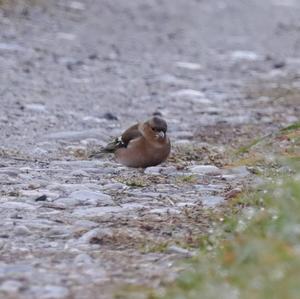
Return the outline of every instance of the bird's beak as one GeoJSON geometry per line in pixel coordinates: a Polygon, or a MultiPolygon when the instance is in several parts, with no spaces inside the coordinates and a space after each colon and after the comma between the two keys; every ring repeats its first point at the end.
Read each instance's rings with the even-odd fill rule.
{"type": "Polygon", "coordinates": [[[159,131],[157,135],[157,137],[162,138],[166,137],[165,136],[165,133],[163,131],[159,131]]]}

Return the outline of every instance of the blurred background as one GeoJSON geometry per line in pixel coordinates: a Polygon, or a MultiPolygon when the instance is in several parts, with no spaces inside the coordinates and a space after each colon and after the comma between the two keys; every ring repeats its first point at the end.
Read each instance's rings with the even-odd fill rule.
{"type": "Polygon", "coordinates": [[[22,144],[55,132],[100,129],[90,135],[102,138],[116,134],[115,126],[125,127],[135,121],[146,118],[155,111],[160,111],[170,122],[170,132],[177,139],[201,138],[205,140],[210,136],[217,142],[229,142],[238,138],[241,134],[246,136],[252,132],[263,134],[276,127],[295,121],[299,113],[298,105],[294,105],[295,99],[282,99],[288,89],[299,86],[300,21],[299,16],[300,7],[296,0],[238,1],[172,0],[127,1],[88,1],[1,0],[0,37],[1,98],[0,125],[6,129],[1,131],[2,140],[12,145],[20,139],[22,144]],[[233,138],[227,132],[238,131],[233,138]],[[275,93],[276,100],[266,94],[275,93]]]}

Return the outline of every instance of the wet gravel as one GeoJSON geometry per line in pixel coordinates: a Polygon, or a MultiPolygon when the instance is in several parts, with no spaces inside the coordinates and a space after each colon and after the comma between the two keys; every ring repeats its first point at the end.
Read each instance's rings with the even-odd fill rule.
{"type": "Polygon", "coordinates": [[[214,208],[239,192],[253,179],[253,175],[245,166],[231,167],[219,158],[218,163],[210,157],[213,151],[224,157],[228,148],[235,148],[258,135],[263,135],[298,119],[300,114],[296,99],[289,103],[282,101],[274,102],[272,97],[258,95],[257,90],[263,86],[272,89],[281,78],[291,78],[294,88],[300,88],[299,56],[300,4],[296,1],[191,1],[116,1],[57,1],[37,0],[33,3],[16,0],[13,7],[4,2],[0,11],[0,189],[1,230],[0,235],[0,298],[112,298],[118,287],[124,284],[143,284],[156,287],[164,280],[172,280],[176,275],[176,260],[195,254],[177,244],[208,233],[211,227],[206,208],[214,208]],[[129,169],[118,164],[109,156],[88,160],[88,153],[104,144],[134,122],[145,119],[157,110],[168,120],[173,148],[172,157],[163,165],[142,170],[129,169]],[[191,156],[189,149],[194,146],[203,147],[203,156],[191,156]]]}

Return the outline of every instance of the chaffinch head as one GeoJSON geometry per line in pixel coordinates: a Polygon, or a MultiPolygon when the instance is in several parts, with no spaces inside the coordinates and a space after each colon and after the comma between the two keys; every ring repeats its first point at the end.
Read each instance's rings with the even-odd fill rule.
{"type": "Polygon", "coordinates": [[[129,167],[142,168],[158,165],[167,159],[171,149],[170,141],[166,134],[167,130],[167,122],[158,116],[155,116],[145,122],[136,124],[127,129],[122,135],[107,145],[104,149],[107,152],[111,152],[115,153],[116,159],[122,164],[129,167]]]}

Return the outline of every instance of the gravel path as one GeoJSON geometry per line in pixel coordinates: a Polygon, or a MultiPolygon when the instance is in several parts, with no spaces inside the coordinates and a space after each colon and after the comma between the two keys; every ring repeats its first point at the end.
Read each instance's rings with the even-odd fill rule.
{"type": "Polygon", "coordinates": [[[207,234],[213,227],[210,208],[215,208],[233,194],[237,193],[254,178],[245,166],[228,167],[227,148],[236,148],[257,135],[263,135],[298,119],[300,114],[298,96],[287,102],[280,92],[289,88],[291,80],[294,88],[300,88],[300,18],[300,4],[295,0],[242,1],[238,0],[213,1],[159,0],[137,1],[87,0],[83,2],[60,0],[39,0],[25,4],[20,0],[15,0],[13,8],[4,1],[0,10],[0,173],[1,193],[0,206],[1,222],[0,243],[0,298],[60,299],[75,298],[112,298],[117,289],[124,284],[155,286],[176,276],[176,260],[194,255],[193,250],[185,248],[184,244],[196,245],[200,236],[207,234]],[[173,147],[172,157],[163,165],[142,170],[128,169],[116,163],[112,157],[88,160],[88,153],[104,144],[134,122],[148,118],[154,111],[159,111],[168,120],[173,147]],[[277,103],[266,91],[275,87],[279,95],[277,103]]]}

